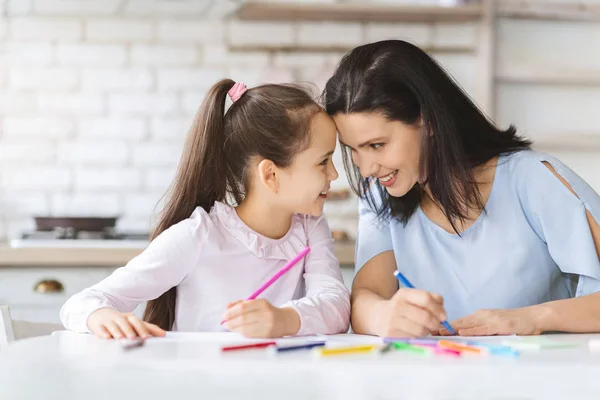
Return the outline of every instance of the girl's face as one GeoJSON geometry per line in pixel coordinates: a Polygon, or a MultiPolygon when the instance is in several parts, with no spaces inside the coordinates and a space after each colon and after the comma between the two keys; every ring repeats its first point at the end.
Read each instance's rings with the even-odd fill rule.
{"type": "Polygon", "coordinates": [[[352,161],[359,169],[362,176],[366,178],[371,177],[377,178],[391,196],[398,197],[404,196],[420,179],[419,169],[422,134],[420,128],[407,125],[401,122],[388,120],[382,113],[359,113],[341,114],[337,113],[333,118],[340,136],[340,142],[349,147],[352,153],[352,161]]]}
{"type": "Polygon", "coordinates": [[[277,195],[279,203],[293,213],[297,213],[318,216],[322,214],[331,181],[337,179],[338,175],[332,161],[332,155],[336,146],[336,128],[332,119],[324,112],[320,112],[312,118],[310,129],[310,143],[307,149],[297,154],[289,167],[280,170],[279,186],[277,195]]]}

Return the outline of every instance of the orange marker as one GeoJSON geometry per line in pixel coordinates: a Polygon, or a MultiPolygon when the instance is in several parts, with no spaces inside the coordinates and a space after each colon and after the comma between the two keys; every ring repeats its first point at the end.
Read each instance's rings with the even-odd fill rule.
{"type": "Polygon", "coordinates": [[[438,347],[443,348],[454,350],[462,352],[468,352],[472,353],[479,354],[483,353],[482,349],[464,344],[451,341],[447,340],[440,340],[438,343],[438,347]]]}

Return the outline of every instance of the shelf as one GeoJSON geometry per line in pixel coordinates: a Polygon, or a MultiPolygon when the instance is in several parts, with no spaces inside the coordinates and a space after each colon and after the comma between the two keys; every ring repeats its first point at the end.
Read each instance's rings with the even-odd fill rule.
{"type": "Polygon", "coordinates": [[[600,70],[580,70],[565,68],[563,69],[544,66],[537,67],[531,66],[511,66],[496,74],[496,81],[502,83],[542,84],[549,85],[558,85],[589,86],[600,85],[600,70]]]}
{"type": "Polygon", "coordinates": [[[596,152],[600,151],[600,132],[594,133],[589,132],[587,133],[540,134],[525,134],[528,139],[532,140],[534,149],[544,151],[566,151],[589,152],[596,152]]]}
{"type": "MultiPolygon", "coordinates": [[[[321,53],[346,53],[357,46],[320,45],[278,45],[262,44],[260,45],[229,45],[229,50],[234,52],[238,51],[243,52],[298,52],[321,53]]],[[[473,53],[476,51],[476,47],[465,46],[421,46],[420,48],[429,53],[439,54],[444,53],[458,54],[463,53],[473,53]]]]}
{"type": "Polygon", "coordinates": [[[242,4],[235,15],[239,20],[256,21],[329,21],[352,22],[455,22],[476,21],[482,18],[483,10],[480,4],[449,7],[437,6],[395,5],[359,4],[334,4],[278,3],[248,1],[242,4]]]}
{"type": "Polygon", "coordinates": [[[600,21],[600,4],[586,4],[582,2],[553,2],[504,0],[498,3],[498,15],[502,17],[521,19],[547,20],[570,21],[600,21]]]}

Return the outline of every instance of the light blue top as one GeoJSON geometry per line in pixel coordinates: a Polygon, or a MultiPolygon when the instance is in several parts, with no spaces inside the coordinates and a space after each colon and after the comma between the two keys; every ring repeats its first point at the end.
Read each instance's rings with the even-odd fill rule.
{"type": "Polygon", "coordinates": [[[390,250],[394,251],[397,267],[416,288],[442,294],[449,321],[468,315],[479,309],[515,308],[590,294],[600,290],[600,264],[586,216],[586,208],[600,223],[600,196],[580,177],[554,157],[533,151],[522,151],[500,156],[486,211],[460,236],[449,233],[431,221],[419,207],[405,226],[397,220],[380,222],[365,200],[361,203],[356,256],[356,271],[377,254],[390,250]],[[577,197],[541,162],[546,160],[572,187],[577,197]]]}

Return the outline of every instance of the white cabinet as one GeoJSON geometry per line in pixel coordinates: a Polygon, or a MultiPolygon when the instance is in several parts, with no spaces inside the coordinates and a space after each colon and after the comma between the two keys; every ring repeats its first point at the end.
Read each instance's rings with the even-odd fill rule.
{"type": "MultiPolygon", "coordinates": [[[[12,319],[37,322],[60,323],[59,314],[61,307],[70,296],[100,281],[112,273],[117,268],[99,267],[0,267],[0,304],[9,305],[12,319]]],[[[354,274],[353,267],[349,265],[343,265],[342,272],[345,284],[350,289],[354,274]]],[[[145,303],[137,307],[134,313],[141,317],[145,307],[145,303]]]]}
{"type": "Polygon", "coordinates": [[[59,312],[62,305],[69,297],[83,289],[98,282],[110,274],[113,269],[109,268],[87,267],[50,268],[6,267],[0,269],[0,304],[9,305],[12,318],[16,320],[25,320],[29,321],[59,323],[59,312]]]}

